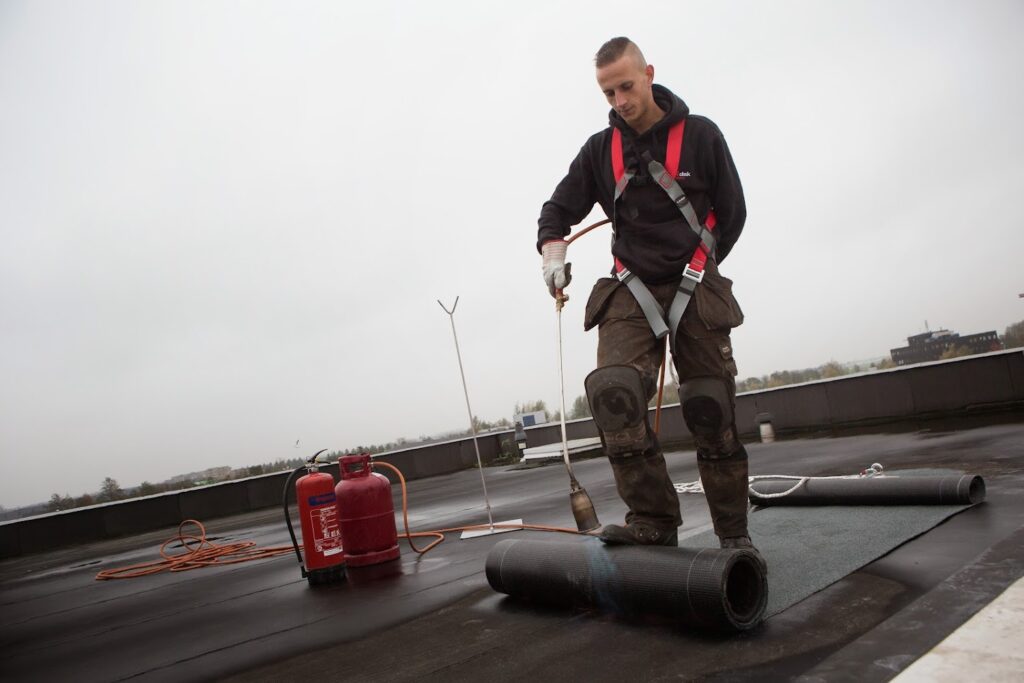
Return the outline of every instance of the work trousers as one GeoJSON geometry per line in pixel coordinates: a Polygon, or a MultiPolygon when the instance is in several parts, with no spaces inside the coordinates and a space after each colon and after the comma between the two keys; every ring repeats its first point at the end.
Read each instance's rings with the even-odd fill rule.
{"type": "MultiPolygon", "coordinates": [[[[720,274],[714,261],[708,260],[704,276],[680,321],[672,360],[682,386],[694,378],[714,378],[723,382],[730,405],[729,414],[735,415],[735,376],[737,372],[730,336],[730,330],[743,322],[743,314],[732,292],[732,281],[720,274]]],[[[656,339],[640,307],[627,287],[615,278],[602,278],[595,284],[588,301],[585,316],[585,329],[598,328],[597,366],[626,365],[635,367],[641,374],[648,401],[655,395],[666,341],[656,339]]],[[[698,464],[716,533],[721,538],[747,535],[747,455],[736,436],[735,423],[726,425],[712,438],[696,438],[698,464]]],[[[660,528],[674,528],[682,524],[678,495],[668,474],[664,457],[655,437],[651,439],[654,447],[624,456],[609,454],[619,494],[628,507],[626,522],[642,521],[660,528]]],[[[666,312],[676,294],[677,282],[647,287],[666,312]]]]}

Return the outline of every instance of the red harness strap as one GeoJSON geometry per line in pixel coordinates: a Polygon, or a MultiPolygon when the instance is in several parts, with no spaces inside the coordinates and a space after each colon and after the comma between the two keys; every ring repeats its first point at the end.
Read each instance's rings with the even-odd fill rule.
{"type": "Polygon", "coordinates": [[[666,157],[664,166],[671,176],[675,177],[678,173],[685,128],[685,118],[677,123],[670,127],[666,149],[666,157]]]}
{"type": "Polygon", "coordinates": [[[620,182],[625,173],[623,158],[623,151],[621,139],[621,131],[617,128],[612,128],[612,135],[611,159],[614,176],[616,183],[620,182]]]}
{"type": "MultiPolygon", "coordinates": [[[[670,127],[666,150],[665,168],[673,176],[677,175],[680,158],[685,127],[685,118],[670,127]]],[[[611,150],[613,173],[617,183],[621,180],[625,173],[621,135],[620,129],[612,128],[612,146],[611,150]]]]}

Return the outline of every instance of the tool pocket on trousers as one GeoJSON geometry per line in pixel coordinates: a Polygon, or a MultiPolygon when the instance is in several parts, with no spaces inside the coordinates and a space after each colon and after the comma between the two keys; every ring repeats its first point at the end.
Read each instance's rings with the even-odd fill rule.
{"type": "Polygon", "coordinates": [[[744,319],[742,311],[732,292],[732,281],[710,269],[705,275],[702,282],[697,286],[694,295],[697,317],[686,328],[691,335],[697,337],[705,337],[715,334],[728,334],[729,330],[742,324],[744,319]]]}
{"type": "Polygon", "coordinates": [[[724,370],[734,377],[738,375],[738,369],[734,358],[730,339],[728,337],[718,340],[716,345],[719,353],[722,359],[724,370]]]}
{"type": "Polygon", "coordinates": [[[617,278],[606,277],[597,280],[590,294],[585,310],[584,329],[589,330],[595,327],[602,321],[612,295],[620,284],[617,278]]]}

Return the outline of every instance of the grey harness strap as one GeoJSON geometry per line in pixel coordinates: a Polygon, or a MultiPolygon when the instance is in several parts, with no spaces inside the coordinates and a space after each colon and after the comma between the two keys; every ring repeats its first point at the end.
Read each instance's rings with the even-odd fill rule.
{"type": "MultiPolygon", "coordinates": [[[[674,353],[676,334],[683,315],[698,285],[703,279],[704,271],[695,269],[688,263],[685,267],[675,295],[670,305],[666,321],[665,312],[646,286],[626,266],[616,259],[616,275],[630,290],[644,314],[657,340],[668,334],[670,346],[674,353]]],[[[688,226],[697,236],[707,253],[711,255],[715,253],[716,239],[710,230],[702,225],[685,193],[673,176],[662,164],[652,158],[648,151],[642,157],[647,162],[649,172],[680,212],[688,226]]],[[[615,237],[616,215],[615,206],[634,174],[626,171],[617,182],[613,202],[613,244],[615,237]]]]}
{"type": "MultiPolygon", "coordinates": [[[[616,277],[630,290],[641,309],[656,338],[661,339],[671,331],[665,321],[665,314],[664,310],[641,280],[616,258],[616,277]]],[[[617,180],[613,202],[612,243],[614,245],[616,220],[615,208],[617,201],[634,175],[630,172],[626,172],[617,180]]]]}
{"type": "MultiPolygon", "coordinates": [[[[647,163],[650,175],[666,193],[676,206],[693,232],[697,235],[708,254],[715,254],[716,239],[712,232],[702,225],[685,193],[671,174],[665,169],[663,165],[651,157],[650,152],[644,152],[642,156],[647,163]]],[[[616,198],[622,194],[617,192],[616,198]]],[[[630,177],[628,173],[623,178],[630,177]]]]}
{"type": "Polygon", "coordinates": [[[661,339],[670,332],[670,328],[666,325],[664,310],[641,280],[630,271],[624,267],[616,272],[616,277],[628,288],[635,298],[654,334],[656,339],[661,339]]]}
{"type": "MultiPolygon", "coordinates": [[[[671,331],[665,321],[665,314],[664,310],[641,280],[627,268],[616,258],[616,277],[630,290],[641,309],[656,338],[661,339],[671,331]]],[[[629,182],[635,175],[631,172],[626,172],[617,180],[613,201],[612,240],[613,246],[615,239],[616,214],[615,209],[617,201],[624,191],[629,182]]]]}
{"type": "MultiPolygon", "coordinates": [[[[707,254],[714,255],[717,241],[711,231],[702,225],[685,193],[673,176],[666,170],[662,164],[652,158],[649,152],[644,152],[643,159],[647,162],[650,175],[666,193],[676,206],[692,231],[696,234],[707,254]]],[[[683,274],[675,295],[670,305],[668,316],[668,324],[671,330],[670,344],[674,351],[675,336],[682,317],[698,285],[703,280],[704,270],[694,270],[689,263],[684,268],[683,274]]]]}

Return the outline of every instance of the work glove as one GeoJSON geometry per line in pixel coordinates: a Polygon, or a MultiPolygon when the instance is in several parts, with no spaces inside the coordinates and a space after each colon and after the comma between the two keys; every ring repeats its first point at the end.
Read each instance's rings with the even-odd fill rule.
{"type": "Polygon", "coordinates": [[[556,297],[556,290],[563,290],[571,281],[571,263],[565,262],[568,243],[564,239],[546,241],[541,247],[543,276],[552,297],[556,297]]]}

